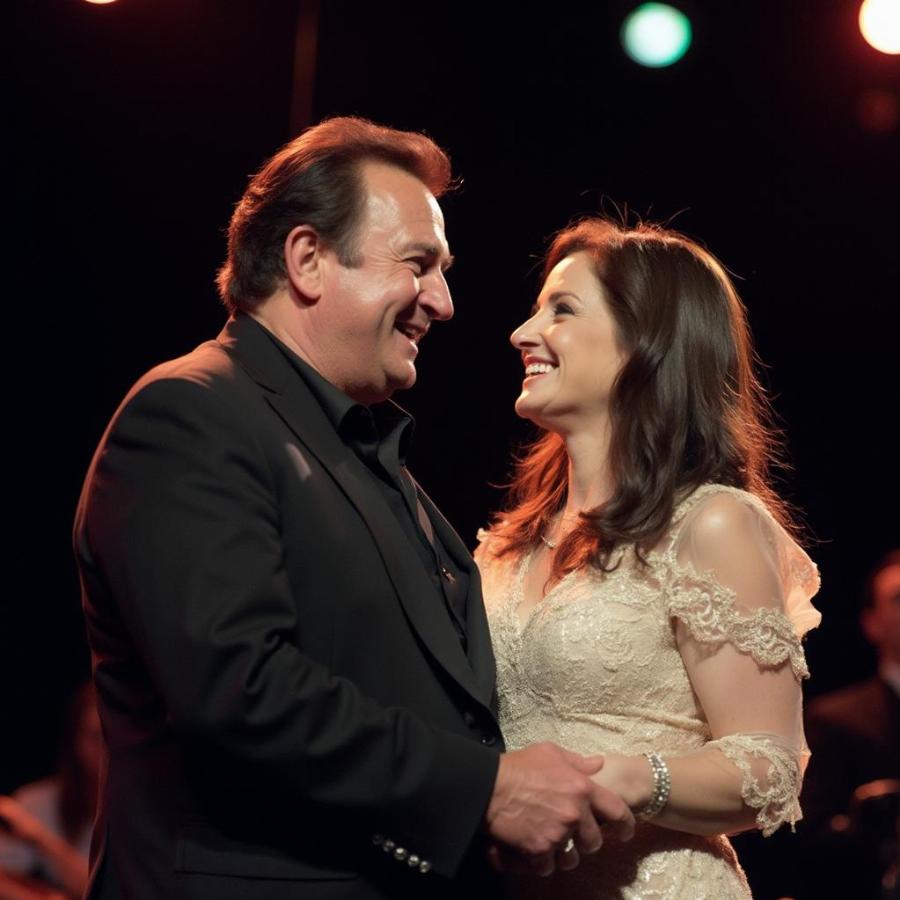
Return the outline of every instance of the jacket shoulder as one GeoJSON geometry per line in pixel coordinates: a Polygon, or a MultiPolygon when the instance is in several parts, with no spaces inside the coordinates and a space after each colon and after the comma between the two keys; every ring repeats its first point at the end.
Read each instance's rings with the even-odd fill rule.
{"type": "Polygon", "coordinates": [[[192,351],[182,356],[156,365],[137,380],[126,396],[129,397],[158,382],[179,382],[212,388],[223,386],[246,374],[233,356],[217,340],[210,340],[200,345],[192,351]]]}
{"type": "Polygon", "coordinates": [[[864,721],[870,718],[874,709],[885,704],[885,685],[876,677],[849,686],[820,696],[808,704],[807,717],[810,721],[840,725],[849,725],[859,720],[864,721]]]}

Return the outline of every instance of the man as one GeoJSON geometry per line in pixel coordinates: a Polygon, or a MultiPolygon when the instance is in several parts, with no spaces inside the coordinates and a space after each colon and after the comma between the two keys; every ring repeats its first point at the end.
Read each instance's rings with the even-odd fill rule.
{"type": "Polygon", "coordinates": [[[806,734],[812,753],[804,784],[803,807],[807,828],[826,828],[833,815],[846,813],[854,790],[864,784],[883,778],[900,778],[900,551],[895,551],[883,559],[868,578],[860,619],[861,629],[878,654],[878,672],[872,678],[820,697],[808,705],[806,717],[806,734]]]}
{"type": "Polygon", "coordinates": [[[461,541],[404,469],[411,420],[387,398],[415,382],[418,347],[433,323],[454,314],[444,274],[451,261],[437,199],[451,180],[448,158],[427,138],[344,117],[323,122],[281,150],[252,180],[230,223],[228,259],[218,283],[232,316],[218,339],[149,372],[129,393],[100,442],[79,506],[74,535],[108,755],[94,842],[91,897],[167,898],[455,896],[489,890],[485,855],[544,871],[577,864],[578,854],[599,847],[598,817],[629,831],[633,820],[622,802],[589,780],[600,764],[546,744],[504,755],[494,712],[494,668],[476,570],[461,541]]]}
{"type": "Polygon", "coordinates": [[[801,797],[804,819],[802,830],[808,858],[805,890],[798,892],[801,897],[850,896],[862,898],[883,896],[881,876],[888,862],[880,852],[883,843],[896,845],[896,824],[883,814],[897,807],[897,781],[900,777],[900,549],[884,557],[867,579],[860,619],[863,632],[878,654],[878,673],[867,680],[819,697],[807,706],[806,735],[812,753],[801,797]],[[863,801],[867,795],[868,813],[863,801]]]}

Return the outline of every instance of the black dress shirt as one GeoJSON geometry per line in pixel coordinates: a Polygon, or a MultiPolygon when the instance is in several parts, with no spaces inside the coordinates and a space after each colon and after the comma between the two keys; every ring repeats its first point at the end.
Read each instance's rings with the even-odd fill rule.
{"type": "Polygon", "coordinates": [[[259,325],[286,357],[316,398],[341,439],[362,461],[410,542],[411,550],[417,554],[435,589],[436,608],[444,608],[465,650],[466,630],[468,575],[457,566],[433,531],[416,493],[414,484],[405,464],[414,429],[414,419],[395,403],[389,401],[368,407],[355,401],[331,383],[264,327],[259,325]]]}

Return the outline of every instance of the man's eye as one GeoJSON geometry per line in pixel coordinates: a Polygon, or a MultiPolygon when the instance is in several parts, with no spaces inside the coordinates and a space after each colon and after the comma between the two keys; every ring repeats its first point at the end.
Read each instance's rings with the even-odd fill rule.
{"type": "Polygon", "coordinates": [[[423,274],[426,266],[425,260],[420,257],[414,257],[405,260],[410,264],[417,275],[423,274]]]}

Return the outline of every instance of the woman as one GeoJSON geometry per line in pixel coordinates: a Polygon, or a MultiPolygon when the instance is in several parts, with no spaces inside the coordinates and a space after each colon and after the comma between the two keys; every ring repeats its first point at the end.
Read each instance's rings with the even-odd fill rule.
{"type": "Polygon", "coordinates": [[[547,431],[519,462],[507,510],[499,515],[477,551],[497,659],[501,722],[510,750],[545,739],[606,760],[595,780],[623,796],[640,821],[629,844],[609,843],[571,872],[515,884],[513,894],[567,898],[746,898],[750,890],[725,834],[756,826],[766,834],[800,817],[797,800],[807,753],[802,730],[800,680],[808,674],[799,638],[820,619],[808,600],[819,587],[815,566],[789,535],[787,514],[765,481],[773,434],[764,425],[765,402],[752,372],[752,352],[743,308],[723,268],[708,252],[675,233],[644,225],[630,231],[594,218],[558,234],[546,259],[545,280],[534,313],[510,338],[523,357],[525,376],[515,410],[547,431]]]}
{"type": "Polygon", "coordinates": [[[34,896],[81,898],[85,890],[88,878],[88,856],[98,785],[101,744],[101,731],[93,687],[88,683],[78,689],[70,703],[63,729],[58,771],[56,775],[21,787],[12,798],[0,796],[0,821],[6,833],[0,837],[0,898],[34,896]],[[49,889],[57,886],[61,892],[49,889]]]}

